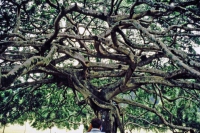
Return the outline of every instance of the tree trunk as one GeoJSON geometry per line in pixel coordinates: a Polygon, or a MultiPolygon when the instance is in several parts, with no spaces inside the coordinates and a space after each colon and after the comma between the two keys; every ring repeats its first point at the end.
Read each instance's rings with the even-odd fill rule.
{"type": "Polygon", "coordinates": [[[115,117],[112,115],[110,110],[106,109],[100,109],[98,112],[98,119],[99,117],[102,121],[102,132],[109,133],[117,133],[117,123],[115,117]]]}
{"type": "Polygon", "coordinates": [[[1,133],[4,133],[5,129],[6,124],[5,126],[4,124],[3,128],[3,132],[1,133]]]}
{"type": "Polygon", "coordinates": [[[94,99],[90,99],[90,105],[94,112],[97,117],[102,120],[102,132],[109,133],[117,133],[117,128],[119,128],[120,132],[120,133],[124,133],[124,129],[123,124],[121,121],[120,117],[121,117],[119,113],[120,112],[118,107],[116,105],[112,104],[108,104],[105,102],[104,102],[98,99],[103,99],[103,98],[99,97],[101,98],[94,99]],[[97,102],[98,100],[99,100],[100,101],[98,102],[97,102]]]}

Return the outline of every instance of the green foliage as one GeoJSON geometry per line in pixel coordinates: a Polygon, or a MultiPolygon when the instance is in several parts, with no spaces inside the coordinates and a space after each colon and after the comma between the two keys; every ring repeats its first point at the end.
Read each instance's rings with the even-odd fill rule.
{"type": "Polygon", "coordinates": [[[117,78],[94,78],[91,80],[89,81],[94,85],[99,87],[102,86],[116,82],[116,81],[120,79],[117,78]]]}
{"type": "MultiPolygon", "coordinates": [[[[49,128],[52,126],[56,126],[61,128],[66,127],[69,129],[73,128],[74,129],[78,128],[81,123],[79,122],[86,122],[91,118],[84,118],[88,112],[85,105],[81,106],[78,106],[74,98],[73,91],[69,88],[65,88],[67,89],[61,88],[57,89],[57,85],[54,84],[50,85],[44,85],[39,88],[33,91],[32,88],[20,89],[15,90],[17,91],[8,90],[4,92],[0,91],[0,99],[3,99],[3,102],[0,103],[0,107],[3,113],[0,114],[0,120],[2,124],[13,123],[24,124],[24,121],[29,121],[34,128],[40,129],[44,129],[49,128]]],[[[80,99],[82,97],[79,93],[80,99]]]]}

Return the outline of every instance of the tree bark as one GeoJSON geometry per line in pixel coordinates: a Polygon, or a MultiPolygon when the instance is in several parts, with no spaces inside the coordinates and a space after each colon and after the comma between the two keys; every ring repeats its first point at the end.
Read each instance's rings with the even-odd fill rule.
{"type": "Polygon", "coordinates": [[[1,133],[4,133],[5,129],[6,124],[5,126],[4,124],[3,128],[3,132],[1,133]]]}
{"type": "Polygon", "coordinates": [[[102,126],[101,131],[107,133],[117,133],[117,126],[118,128],[117,123],[115,117],[111,112],[110,110],[106,109],[99,109],[98,114],[98,119],[99,117],[102,121],[102,126]]]}

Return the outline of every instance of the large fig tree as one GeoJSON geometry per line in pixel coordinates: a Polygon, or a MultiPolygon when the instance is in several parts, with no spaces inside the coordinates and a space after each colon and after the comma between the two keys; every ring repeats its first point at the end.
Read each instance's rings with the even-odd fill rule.
{"type": "Polygon", "coordinates": [[[170,130],[174,132],[183,132],[191,130],[196,131],[200,131],[200,56],[194,49],[199,47],[200,43],[200,0],[83,0],[0,0],[0,121],[3,126],[9,123],[17,122],[23,124],[23,122],[29,120],[34,127],[50,128],[55,125],[60,127],[75,128],[81,123],[88,124],[92,117],[99,117],[103,122],[103,130],[107,133],[116,133],[118,129],[122,133],[126,130],[130,130],[138,128],[153,129],[161,131],[170,130]]]}

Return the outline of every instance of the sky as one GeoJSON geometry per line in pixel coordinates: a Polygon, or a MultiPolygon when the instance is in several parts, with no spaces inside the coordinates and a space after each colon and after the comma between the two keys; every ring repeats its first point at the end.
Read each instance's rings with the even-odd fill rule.
{"type": "Polygon", "coordinates": [[[194,48],[197,53],[200,54],[200,47],[195,47],[197,48],[194,48]]]}

